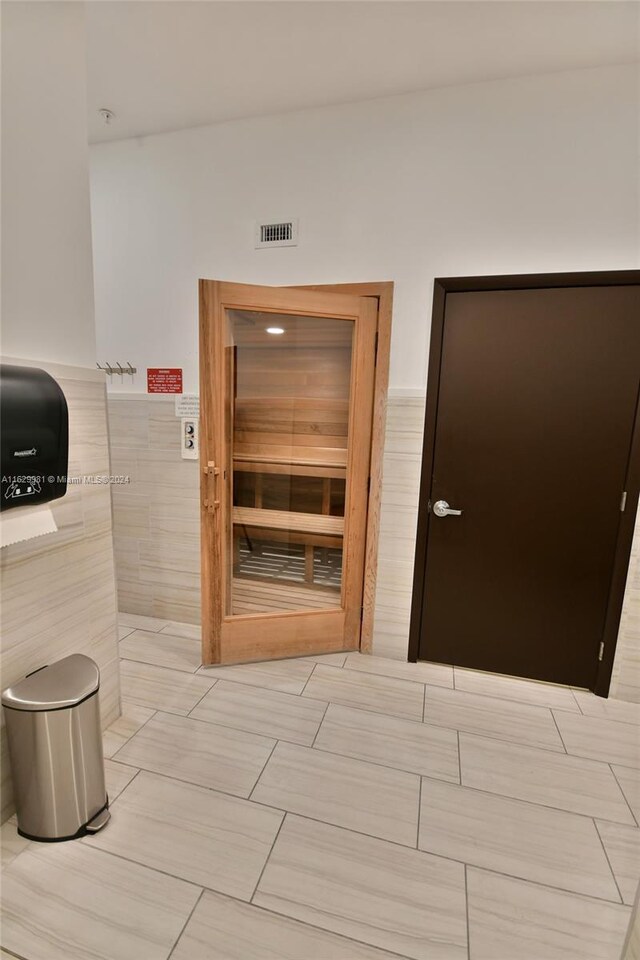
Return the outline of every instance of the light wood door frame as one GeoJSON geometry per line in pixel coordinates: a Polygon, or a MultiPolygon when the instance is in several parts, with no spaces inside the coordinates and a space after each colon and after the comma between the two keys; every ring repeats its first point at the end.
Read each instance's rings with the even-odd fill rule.
{"type": "MultiPolygon", "coordinates": [[[[230,514],[230,494],[227,484],[210,464],[224,463],[226,455],[215,429],[229,403],[224,394],[225,363],[221,340],[214,339],[223,335],[222,323],[217,331],[210,317],[217,315],[227,306],[251,308],[251,292],[255,287],[201,280],[200,362],[201,372],[201,458],[203,466],[203,501],[219,500],[219,508],[211,505],[203,514],[202,563],[203,658],[206,663],[226,662],[295,655],[305,638],[305,621],[312,632],[314,613],[289,612],[277,616],[285,635],[273,649],[255,639],[256,620],[276,619],[271,615],[245,615],[233,617],[234,647],[232,657],[226,656],[222,646],[222,630],[217,633],[211,628],[214,623],[224,624],[223,598],[220,592],[210,590],[213,571],[226,566],[220,547],[224,537],[216,535],[217,524],[230,514]],[[288,636],[287,625],[293,625],[292,617],[296,618],[295,643],[288,636]],[[247,292],[244,304],[241,291],[244,287],[247,292]]],[[[361,616],[353,624],[353,610],[347,619],[346,635],[355,639],[348,647],[358,650],[365,609],[367,633],[364,648],[370,650],[375,592],[375,563],[377,556],[377,521],[379,510],[382,446],[384,442],[384,423],[390,330],[392,283],[342,285],[332,288],[306,288],[306,293],[331,294],[324,307],[327,315],[340,315],[340,301],[344,298],[344,317],[352,311],[353,297],[375,297],[376,326],[382,370],[370,365],[373,397],[371,427],[372,437],[366,439],[368,455],[376,457],[369,465],[371,490],[375,500],[375,522],[367,512],[366,542],[359,573],[362,602],[361,616]]],[[[287,310],[292,306],[282,304],[282,290],[262,287],[260,307],[287,310]]],[[[345,608],[326,612],[338,620],[345,619],[345,608]]],[[[299,312],[307,312],[308,300],[305,296],[299,312]]],[[[336,643],[336,649],[344,649],[344,641],[336,643]]],[[[368,502],[365,495],[362,506],[366,511],[368,502]]],[[[348,585],[345,581],[345,590],[354,590],[348,585]]],[[[287,287],[287,291],[303,288],[287,287]]],[[[338,636],[344,631],[335,629],[338,636]]]]}
{"type": "Polygon", "coordinates": [[[301,289],[353,294],[376,298],[378,302],[377,343],[374,394],[374,403],[371,448],[370,483],[365,556],[365,571],[361,633],[360,638],[360,653],[372,653],[373,640],[382,486],[383,461],[386,425],[394,283],[393,281],[367,282],[300,286],[301,289]]]}

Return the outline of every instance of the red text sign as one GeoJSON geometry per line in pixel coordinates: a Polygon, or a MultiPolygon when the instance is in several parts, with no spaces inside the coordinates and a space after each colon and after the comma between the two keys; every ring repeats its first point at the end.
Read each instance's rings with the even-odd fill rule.
{"type": "Polygon", "coordinates": [[[182,385],[183,380],[182,375],[182,368],[147,368],[147,393],[180,394],[184,391],[182,385]]]}

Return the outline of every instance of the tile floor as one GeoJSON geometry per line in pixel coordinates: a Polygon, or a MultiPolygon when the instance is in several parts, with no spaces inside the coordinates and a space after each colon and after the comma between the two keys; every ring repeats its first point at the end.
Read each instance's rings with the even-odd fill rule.
{"type": "Polygon", "coordinates": [[[415,664],[347,654],[220,668],[201,668],[195,627],[123,614],[120,628],[123,683],[123,716],[105,733],[106,768],[113,820],[101,834],[72,843],[47,845],[23,841],[10,821],[2,827],[3,901],[2,947],[8,956],[32,960],[485,960],[619,960],[640,873],[640,705],[602,701],[586,692],[429,664],[415,664]]]}

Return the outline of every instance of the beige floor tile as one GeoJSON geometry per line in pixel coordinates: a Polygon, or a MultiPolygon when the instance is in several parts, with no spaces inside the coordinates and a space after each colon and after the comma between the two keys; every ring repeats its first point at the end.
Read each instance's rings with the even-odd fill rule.
{"type": "Polygon", "coordinates": [[[445,664],[424,662],[412,663],[381,657],[361,654],[356,652],[349,654],[345,664],[345,668],[406,680],[445,687],[453,689],[453,667],[445,664]]]}
{"type": "Polygon", "coordinates": [[[416,960],[467,960],[464,874],[462,865],[397,845],[288,815],[259,884],[254,902],[270,909],[416,960]]]}
{"type": "Polygon", "coordinates": [[[327,707],[326,703],[302,697],[224,680],[220,680],[189,715],[201,720],[308,746],[312,744],[327,707]]]}
{"type": "Polygon", "coordinates": [[[422,720],[424,693],[424,684],[374,675],[354,670],[342,669],[321,665],[317,665],[304,691],[304,695],[317,699],[415,720],[422,720]]]}
{"type": "Polygon", "coordinates": [[[122,640],[134,631],[134,627],[124,626],[118,626],[118,640],[122,640]]]}
{"type": "Polygon", "coordinates": [[[249,795],[272,751],[275,740],[242,731],[170,714],[158,713],[118,752],[116,759],[140,768],[221,791],[245,797],[249,795]]]}
{"type": "Polygon", "coordinates": [[[640,725],[640,704],[616,699],[599,697],[589,691],[573,689],[573,693],[583,714],[592,717],[597,717],[640,725]]]}
{"type": "Polygon", "coordinates": [[[322,654],[308,657],[303,659],[319,663],[340,667],[344,666],[347,657],[347,653],[330,653],[328,654],[322,654]]]}
{"type": "Polygon", "coordinates": [[[105,757],[112,757],[153,715],[153,710],[123,701],[122,706],[122,712],[119,718],[107,728],[103,735],[103,751],[105,757]]]}
{"type": "Polygon", "coordinates": [[[200,624],[182,623],[174,621],[170,621],[162,628],[161,633],[168,633],[174,636],[201,642],[202,629],[200,624]]]}
{"type": "Polygon", "coordinates": [[[186,927],[170,960],[398,960],[397,956],[271,912],[259,907],[234,900],[206,890],[186,927]]]}
{"type": "Polygon", "coordinates": [[[109,802],[112,803],[132,780],[138,772],[138,768],[134,766],[116,762],[110,759],[105,759],[105,776],[106,786],[109,802]]]}
{"type": "Polygon", "coordinates": [[[509,797],[529,801],[594,817],[626,823],[633,823],[629,809],[609,767],[596,761],[512,743],[460,733],[460,749],[462,784],[509,797]]]}
{"type": "Polygon", "coordinates": [[[252,794],[252,799],[268,805],[407,845],[415,845],[417,833],[419,778],[415,775],[297,745],[278,743],[252,794]]]}
{"type": "Polygon", "coordinates": [[[141,615],[137,614],[120,612],[118,615],[119,624],[134,629],[139,629],[148,631],[157,632],[161,630],[168,625],[168,621],[159,619],[154,617],[141,615]]]}
{"type": "Polygon", "coordinates": [[[419,847],[432,853],[506,874],[575,892],[619,902],[618,892],[593,819],[539,805],[498,796],[458,785],[422,779],[419,847]]]}
{"type": "Polygon", "coordinates": [[[424,720],[428,723],[499,739],[521,742],[533,746],[564,752],[564,747],[549,708],[456,690],[450,691],[437,689],[427,686],[425,696],[424,720]]]}
{"type": "Polygon", "coordinates": [[[216,681],[214,676],[195,675],[132,661],[122,660],[121,665],[121,692],[122,700],[154,710],[161,710],[186,716],[216,681]]]}
{"type": "Polygon", "coordinates": [[[616,765],[612,765],[611,768],[633,813],[638,824],[640,824],[640,770],[633,768],[616,765]]]}
{"type": "Polygon", "coordinates": [[[575,715],[557,710],[554,714],[568,753],[609,763],[615,763],[629,766],[640,767],[640,727],[629,723],[597,717],[575,715]]]}
{"type": "Polygon", "coordinates": [[[282,819],[281,812],[190,784],[142,771],[115,805],[111,821],[105,830],[82,842],[192,882],[246,900],[251,897],[282,819]]]}
{"type": "Polygon", "coordinates": [[[162,666],[177,670],[194,673],[201,666],[201,647],[197,641],[175,636],[162,632],[152,632],[136,630],[120,643],[119,648],[121,658],[162,666]]]}
{"type": "Polygon", "coordinates": [[[561,686],[455,667],[454,672],[455,689],[501,698],[514,700],[520,703],[527,703],[575,712],[579,712],[579,708],[570,688],[561,686]]]}
{"type": "Polygon", "coordinates": [[[301,693],[315,665],[311,660],[305,659],[298,659],[278,660],[219,667],[203,667],[198,671],[200,675],[215,679],[225,679],[275,690],[296,695],[301,693]]]}
{"type": "Polygon", "coordinates": [[[582,896],[491,873],[471,867],[468,872],[470,960],[619,960],[630,915],[628,907],[582,896]]]}
{"type": "Polygon", "coordinates": [[[636,827],[604,821],[597,821],[596,824],[620,889],[625,904],[633,905],[640,880],[640,829],[636,827]]]}
{"type": "Polygon", "coordinates": [[[83,842],[55,844],[33,844],[4,871],[2,940],[5,948],[29,960],[148,960],[166,960],[201,891],[195,886],[90,848],[83,842]]]}
{"type": "Polygon", "coordinates": [[[1,827],[0,841],[1,855],[1,861],[3,869],[30,845],[31,841],[19,835],[17,831],[17,824],[13,818],[4,822],[1,827]]]}
{"type": "Polygon", "coordinates": [[[458,737],[455,731],[407,720],[334,704],[330,704],[315,742],[315,748],[355,758],[379,763],[418,774],[459,783],[458,737]]]}

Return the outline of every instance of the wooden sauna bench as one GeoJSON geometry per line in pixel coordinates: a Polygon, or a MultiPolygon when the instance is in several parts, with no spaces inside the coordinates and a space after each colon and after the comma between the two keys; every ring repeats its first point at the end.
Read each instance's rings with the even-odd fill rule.
{"type": "Polygon", "coordinates": [[[233,507],[234,543],[237,539],[237,527],[241,528],[250,536],[270,541],[305,544],[305,582],[313,583],[314,546],[333,547],[341,547],[344,530],[344,518],[322,514],[299,513],[247,507],[233,507]]]}
{"type": "Polygon", "coordinates": [[[260,474],[273,474],[314,477],[330,479],[346,479],[346,450],[336,449],[327,457],[275,457],[271,454],[234,453],[234,471],[260,474]]]}
{"type": "MultiPolygon", "coordinates": [[[[264,355],[259,363],[257,353],[253,362],[257,365],[245,387],[256,389],[267,378],[262,386],[265,396],[242,397],[242,382],[238,384],[239,393],[234,406],[234,438],[233,471],[239,473],[251,473],[255,477],[253,506],[233,507],[234,542],[234,568],[238,563],[238,538],[244,532],[250,538],[305,545],[305,582],[313,583],[314,547],[342,547],[345,518],[331,515],[331,485],[333,480],[346,480],[348,419],[348,385],[350,354],[330,356],[319,363],[317,352],[310,351],[304,378],[327,380],[323,388],[328,397],[269,397],[268,378],[274,374],[272,368],[279,355],[286,367],[289,351],[277,353],[273,348],[261,351],[264,355]],[[317,512],[292,512],[276,509],[263,509],[263,490],[274,475],[315,478],[322,480],[322,495],[317,504],[317,512]],[[334,400],[330,395],[336,391],[339,396],[334,400]]],[[[296,362],[295,378],[302,376],[296,362]]],[[[278,375],[278,383],[287,379],[278,375]]]]}

